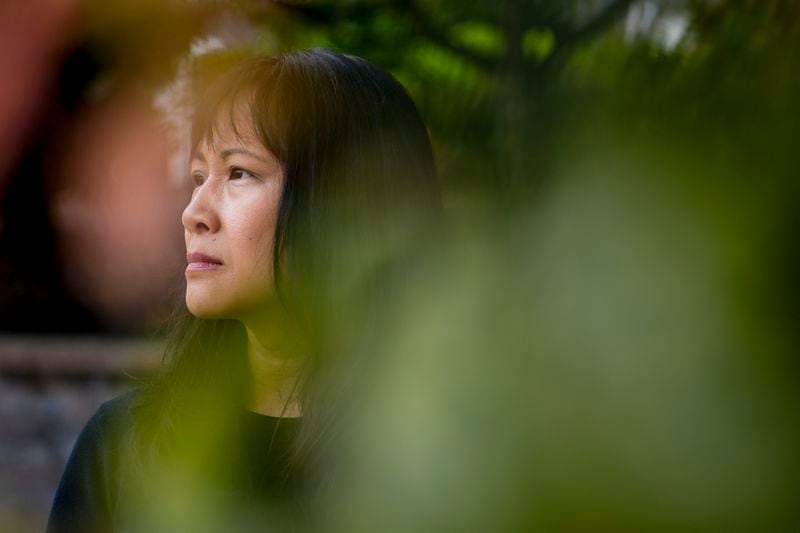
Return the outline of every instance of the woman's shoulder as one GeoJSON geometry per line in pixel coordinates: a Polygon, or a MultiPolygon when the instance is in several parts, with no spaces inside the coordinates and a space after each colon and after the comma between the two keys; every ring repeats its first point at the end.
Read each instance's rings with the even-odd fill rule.
{"type": "Polygon", "coordinates": [[[142,405],[144,400],[145,388],[140,385],[122,392],[100,404],[85,425],[83,432],[97,437],[110,436],[111,432],[115,432],[131,426],[129,425],[136,413],[136,407],[142,405]]]}
{"type": "Polygon", "coordinates": [[[74,444],[67,466],[67,470],[78,467],[82,470],[93,470],[96,474],[109,475],[117,470],[125,454],[123,448],[130,443],[131,432],[135,426],[136,407],[144,403],[146,388],[140,385],[124,391],[101,403],[82,428],[74,444]]]}
{"type": "Polygon", "coordinates": [[[120,446],[128,439],[130,430],[135,426],[136,407],[143,404],[145,395],[145,386],[137,386],[118,394],[100,404],[81,430],[73,449],[73,455],[80,454],[90,456],[96,460],[101,456],[119,451],[120,446]]]}
{"type": "Polygon", "coordinates": [[[126,455],[125,449],[136,408],[142,402],[144,390],[140,385],[103,402],[89,419],[77,437],[55,493],[47,528],[47,532],[74,531],[109,531],[119,485],[120,467],[126,455]]]}
{"type": "Polygon", "coordinates": [[[101,403],[94,416],[102,420],[130,416],[135,410],[135,408],[143,404],[146,391],[145,385],[139,385],[122,392],[101,403]]]}

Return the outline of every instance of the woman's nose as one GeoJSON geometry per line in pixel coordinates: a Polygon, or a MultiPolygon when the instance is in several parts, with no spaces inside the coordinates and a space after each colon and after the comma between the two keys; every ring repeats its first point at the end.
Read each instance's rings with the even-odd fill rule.
{"type": "Polygon", "coordinates": [[[217,209],[217,202],[214,196],[214,190],[206,184],[202,184],[194,193],[189,203],[182,213],[182,222],[186,230],[192,233],[216,232],[220,225],[220,221],[217,209]]]}

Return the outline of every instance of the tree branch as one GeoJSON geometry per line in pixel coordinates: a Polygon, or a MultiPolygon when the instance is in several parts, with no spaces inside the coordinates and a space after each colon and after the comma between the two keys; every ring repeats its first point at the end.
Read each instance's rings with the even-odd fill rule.
{"type": "Polygon", "coordinates": [[[307,22],[318,25],[324,25],[329,24],[333,21],[333,17],[329,10],[322,9],[317,6],[292,1],[280,0],[275,0],[268,2],[287,12],[302,16],[307,22]]]}
{"type": "Polygon", "coordinates": [[[615,0],[593,18],[582,26],[574,30],[567,38],[572,46],[578,45],[594,37],[606,29],[615,22],[622,15],[626,12],[633,0],[615,0]]]}
{"type": "Polygon", "coordinates": [[[591,19],[579,27],[574,29],[567,33],[558,33],[555,35],[556,39],[556,48],[541,66],[542,70],[547,70],[562,59],[571,50],[583,43],[588,41],[604,31],[615,22],[627,11],[633,0],[615,0],[608,5],[591,19]]]}
{"type": "MultiPolygon", "coordinates": [[[[431,23],[427,15],[415,1],[404,2],[389,2],[386,6],[400,14],[408,16],[424,38],[485,70],[490,71],[495,69],[498,63],[495,59],[450,41],[446,35],[431,23]]],[[[327,25],[335,21],[335,15],[329,10],[306,4],[287,0],[273,0],[271,3],[289,12],[302,16],[306,21],[316,25],[327,25]]],[[[353,8],[348,6],[350,12],[353,8]]],[[[340,17],[342,12],[337,13],[340,17]]],[[[360,7],[357,3],[355,7],[360,7]]]]}
{"type": "Polygon", "coordinates": [[[405,5],[412,20],[416,25],[422,36],[477,66],[487,71],[491,71],[497,68],[498,63],[495,59],[463,46],[457,44],[450,41],[445,34],[433,25],[416,1],[411,0],[405,5]]]}

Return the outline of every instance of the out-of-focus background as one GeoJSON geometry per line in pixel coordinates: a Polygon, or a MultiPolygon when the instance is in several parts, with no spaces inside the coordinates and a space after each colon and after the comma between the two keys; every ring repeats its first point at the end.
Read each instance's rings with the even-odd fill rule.
{"type": "Polygon", "coordinates": [[[42,531],[59,476],[79,430],[101,402],[126,389],[156,367],[160,346],[156,330],[176,297],[184,266],[182,212],[191,192],[181,153],[186,115],[180,100],[181,72],[190,58],[248,46],[267,53],[320,45],[360,55],[390,71],[408,88],[430,128],[456,253],[408,293],[392,324],[393,335],[376,348],[374,395],[364,390],[369,408],[350,433],[354,442],[341,454],[349,479],[320,512],[327,530],[348,531],[707,530],[790,531],[800,516],[799,347],[800,324],[800,4],[793,0],[321,1],[6,0],[0,7],[0,395],[0,524],[7,531],[42,531]]]}

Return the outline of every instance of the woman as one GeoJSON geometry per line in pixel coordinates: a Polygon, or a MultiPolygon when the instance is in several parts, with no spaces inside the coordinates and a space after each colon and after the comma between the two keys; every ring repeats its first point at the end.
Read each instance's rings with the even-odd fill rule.
{"type": "Polygon", "coordinates": [[[403,280],[421,261],[419,247],[432,242],[440,226],[440,200],[428,134],[410,97],[394,78],[361,58],[321,49],[248,59],[202,85],[192,126],[191,177],[196,187],[182,216],[187,255],[184,292],[171,320],[160,372],[141,386],[102,405],[83,430],[73,450],[55,496],[47,531],[212,530],[292,527],[334,466],[325,463],[325,449],[335,436],[348,398],[364,379],[370,343],[403,280]]]}

